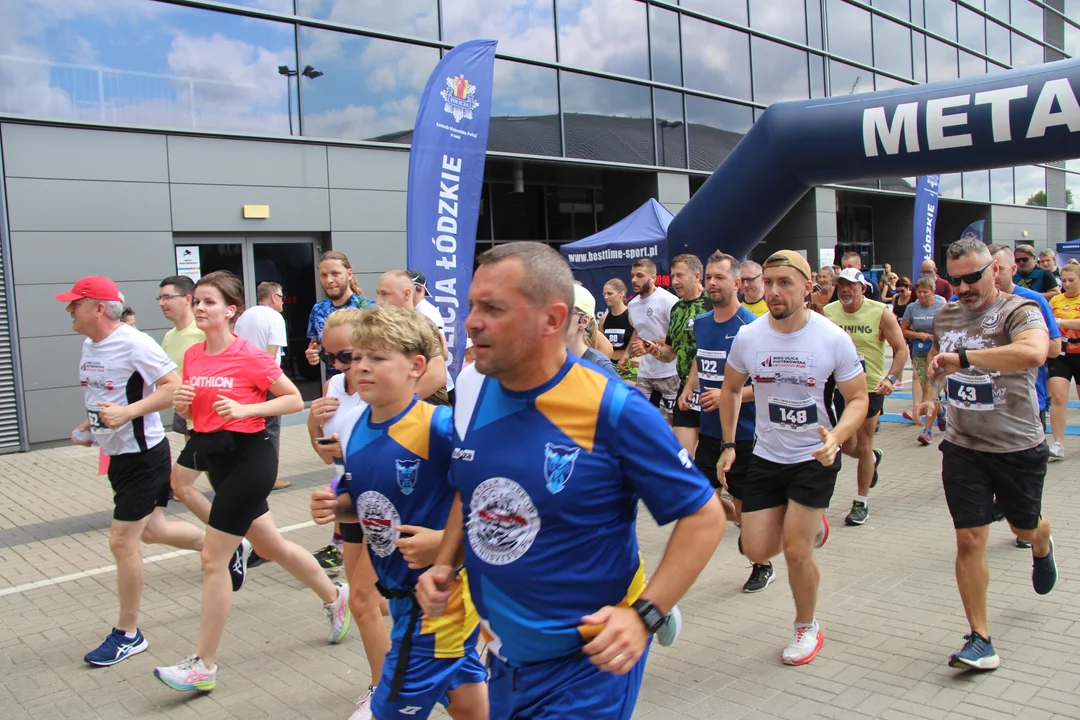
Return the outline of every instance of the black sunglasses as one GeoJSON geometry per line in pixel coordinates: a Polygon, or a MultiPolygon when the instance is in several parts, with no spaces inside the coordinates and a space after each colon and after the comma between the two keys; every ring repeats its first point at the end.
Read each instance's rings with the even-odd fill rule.
{"type": "Polygon", "coordinates": [[[332,365],[335,360],[344,365],[350,365],[353,360],[352,350],[346,350],[336,354],[332,354],[321,348],[318,353],[321,360],[328,365],[332,365]]]}
{"type": "Polygon", "coordinates": [[[953,287],[958,287],[963,283],[971,285],[979,281],[982,277],[985,271],[993,264],[992,260],[978,270],[974,272],[958,276],[945,276],[946,281],[953,287]]]}

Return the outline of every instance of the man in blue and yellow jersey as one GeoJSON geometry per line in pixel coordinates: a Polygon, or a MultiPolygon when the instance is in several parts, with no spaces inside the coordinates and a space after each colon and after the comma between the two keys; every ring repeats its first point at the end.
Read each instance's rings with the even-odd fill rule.
{"type": "Polygon", "coordinates": [[[455,720],[487,720],[486,674],[476,651],[480,623],[464,576],[449,584],[447,610],[438,617],[424,616],[413,592],[418,575],[435,558],[448,517],[461,518],[454,488],[446,481],[454,442],[451,409],[422,403],[414,394],[418,379],[424,374],[427,358],[441,352],[441,342],[429,320],[410,309],[384,305],[365,310],[353,333],[353,360],[349,371],[362,399],[369,404],[342,443],[345,450],[345,473],[339,485],[337,499],[329,489],[314,492],[310,507],[317,522],[360,522],[378,580],[377,589],[389,602],[394,624],[382,679],[369,703],[372,715],[379,720],[401,717],[428,718],[436,703],[446,704],[455,720]]]}
{"type": "Polygon", "coordinates": [[[573,304],[573,279],[567,263],[549,245],[518,242],[499,245],[481,255],[470,291],[471,312],[465,323],[476,349],[476,363],[459,375],[451,481],[460,493],[464,523],[449,520],[436,563],[417,583],[417,596],[428,615],[437,615],[452,596],[454,571],[463,561],[480,618],[492,638],[489,648],[490,717],[494,720],[531,717],[629,719],[636,703],[652,634],[665,625],[665,616],[694,581],[718,545],[724,530],[723,512],[707,480],[697,470],[660,413],[639,391],[568,356],[563,333],[573,304]],[[667,551],[648,586],[636,534],[637,500],[643,499],[658,524],[676,522],[667,551]]]}

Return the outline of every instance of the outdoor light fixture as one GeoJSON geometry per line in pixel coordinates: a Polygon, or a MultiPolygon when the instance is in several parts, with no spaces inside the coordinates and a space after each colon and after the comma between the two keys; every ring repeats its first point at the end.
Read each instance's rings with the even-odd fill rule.
{"type": "MultiPolygon", "coordinates": [[[[301,74],[308,78],[313,80],[324,75],[324,73],[320,71],[315,70],[312,65],[307,65],[304,69],[301,74]]],[[[279,70],[280,73],[280,67],[279,70]]]]}
{"type": "Polygon", "coordinates": [[[324,75],[324,73],[316,70],[313,66],[309,65],[305,66],[303,70],[299,72],[291,69],[286,65],[278,66],[278,74],[286,77],[290,135],[293,134],[292,106],[291,79],[299,74],[313,80],[324,75]]]}

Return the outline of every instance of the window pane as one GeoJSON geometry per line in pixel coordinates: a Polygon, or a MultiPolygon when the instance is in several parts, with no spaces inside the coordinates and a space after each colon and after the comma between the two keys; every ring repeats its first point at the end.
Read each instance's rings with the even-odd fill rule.
{"type": "Polygon", "coordinates": [[[755,0],[749,4],[750,12],[750,26],[757,30],[800,43],[806,43],[806,24],[804,0],[755,0]]]}
{"type": "Polygon", "coordinates": [[[624,82],[591,77],[569,72],[561,72],[562,105],[566,140],[566,156],[573,157],[654,165],[654,143],[650,93],[649,88],[624,82]]]}
{"type": "Polygon", "coordinates": [[[962,199],[962,181],[961,174],[956,173],[950,174],[941,174],[940,179],[939,192],[941,197],[958,199],[962,199]]]}
{"type": "Polygon", "coordinates": [[[869,65],[873,62],[870,13],[840,0],[827,0],[827,22],[829,49],[832,53],[869,65]]]}
{"type": "Polygon", "coordinates": [[[420,97],[429,75],[440,57],[437,49],[311,28],[300,27],[301,64],[312,65],[325,74],[313,81],[303,77],[304,133],[312,136],[410,143],[420,97]]]}
{"type": "Polygon", "coordinates": [[[544,185],[525,184],[523,192],[515,193],[510,183],[490,183],[495,237],[495,241],[526,240],[545,241],[544,198],[544,185]]]}
{"type": "Polygon", "coordinates": [[[278,74],[278,66],[297,68],[293,25],[159,3],[119,3],[95,0],[59,5],[28,3],[23,0],[0,0],[0,111],[44,117],[98,122],[285,135],[289,133],[288,97],[295,94],[295,81],[278,74]]]}
{"type": "Polygon", "coordinates": [[[877,69],[894,73],[908,78],[912,77],[912,64],[910,31],[907,27],[875,15],[873,23],[874,65],[877,69]]]}
{"type": "Polygon", "coordinates": [[[910,87],[912,83],[899,80],[879,74],[875,74],[875,89],[879,91],[904,87],[910,87]]]}
{"type": "Polygon", "coordinates": [[[741,0],[681,0],[682,7],[697,11],[720,19],[745,26],[747,25],[747,4],[741,0]]]}
{"type": "Polygon", "coordinates": [[[1027,0],[1011,0],[1011,11],[1012,25],[1017,29],[1039,39],[1043,39],[1043,17],[1044,11],[1038,6],[1027,0]]]}
{"type": "Polygon", "coordinates": [[[652,65],[652,80],[678,85],[682,84],[681,57],[679,23],[679,17],[676,13],[650,5],[650,21],[652,65]]]}
{"type": "Polygon", "coordinates": [[[981,52],[985,52],[986,46],[985,30],[986,22],[984,17],[965,7],[958,5],[958,39],[961,44],[968,48],[981,52]]]}
{"type": "Polygon", "coordinates": [[[991,202],[1013,204],[1015,198],[1014,193],[1013,168],[1000,168],[990,170],[991,194],[991,202]]]}
{"type": "Polygon", "coordinates": [[[1040,64],[1044,62],[1044,55],[1042,46],[1030,41],[1015,33],[1012,33],[1012,51],[1013,67],[1019,67],[1040,64]]]}
{"type": "Polygon", "coordinates": [[[926,82],[926,36],[919,32],[912,32],[913,64],[914,72],[913,79],[919,82],[926,82]]]}
{"type": "Polygon", "coordinates": [[[870,4],[874,7],[882,10],[904,20],[910,20],[910,4],[909,0],[871,0],[870,4]]]}
{"type": "Polygon", "coordinates": [[[753,117],[751,108],[693,96],[686,96],[688,130],[690,142],[690,167],[695,170],[712,171],[726,158],[752,125],[753,117]]]}
{"type": "Polygon", "coordinates": [[[555,70],[498,59],[495,64],[495,71],[488,150],[528,154],[561,156],[561,150],[557,76],[555,70]]]}
{"type": "MultiPolygon", "coordinates": [[[[395,0],[391,3],[380,0],[296,0],[297,14],[344,24],[426,38],[438,39],[438,0],[395,0]]],[[[252,4],[263,5],[262,0],[255,0],[252,4]]],[[[278,4],[282,0],[272,0],[278,4]]]]}
{"type": "Polygon", "coordinates": [[[749,49],[749,35],[685,16],[682,18],[683,48],[691,49],[690,62],[684,63],[685,85],[698,90],[745,99],[751,99],[749,49]]]}
{"type": "Polygon", "coordinates": [[[231,4],[256,8],[262,10],[292,15],[294,12],[294,7],[293,0],[223,0],[231,4]]]}
{"type": "Polygon", "coordinates": [[[1011,55],[1010,44],[1011,32],[1006,28],[994,22],[986,22],[986,30],[987,48],[986,53],[992,58],[1003,64],[1011,65],[1011,55]]]}
{"type": "Polygon", "coordinates": [[[560,62],[573,66],[649,79],[646,5],[636,0],[557,0],[560,62]]]}
{"type": "Polygon", "coordinates": [[[990,198],[990,176],[988,170],[963,173],[963,198],[983,202],[989,202],[990,198]]]}
{"type": "Polygon", "coordinates": [[[682,168],[686,168],[686,131],[684,120],[682,93],[656,89],[654,95],[658,156],[658,164],[662,166],[682,168]]]}
{"type": "Polygon", "coordinates": [[[1006,23],[1010,22],[1010,9],[1009,11],[1010,0],[986,0],[985,5],[986,12],[990,15],[997,18],[1006,23]]]}
{"type": "Polygon", "coordinates": [[[1075,58],[1080,56],[1080,29],[1065,22],[1065,51],[1068,56],[1075,58]]]}
{"type": "Polygon", "coordinates": [[[829,63],[830,81],[830,96],[840,96],[874,91],[874,80],[873,73],[831,59],[829,63]]]}
{"type": "Polygon", "coordinates": [[[958,77],[958,65],[957,48],[928,37],[926,40],[927,44],[927,54],[928,82],[934,82],[939,80],[954,79],[958,77]]]}
{"type": "Polygon", "coordinates": [[[827,96],[825,86],[825,82],[824,57],[814,54],[810,54],[809,58],[810,80],[811,98],[823,98],[827,96]]]}
{"type": "Polygon", "coordinates": [[[820,0],[806,0],[807,36],[808,37],[807,44],[811,47],[819,49],[823,49],[823,31],[820,0]]]}
{"type": "Polygon", "coordinates": [[[925,0],[925,25],[926,29],[952,40],[957,39],[956,16],[956,4],[954,0],[925,0]]]}
{"type": "Polygon", "coordinates": [[[966,52],[960,50],[959,55],[959,77],[968,77],[985,74],[987,70],[986,61],[981,58],[966,52]]]}
{"type": "MultiPolygon", "coordinates": [[[[481,12],[477,12],[477,0],[442,0],[442,10],[443,39],[455,44],[478,37],[498,39],[498,52],[539,60],[556,61],[554,6],[552,0],[505,0],[483,3],[481,12]]],[[[385,5],[394,5],[386,0],[378,0],[385,5]]]]}
{"type": "Polygon", "coordinates": [[[561,240],[568,241],[582,239],[597,232],[596,221],[597,214],[603,209],[597,198],[601,192],[598,188],[568,187],[546,187],[547,197],[547,216],[549,241],[561,240]]]}
{"type": "Polygon", "coordinates": [[[1043,167],[1027,166],[1015,168],[1016,204],[1021,205],[1030,205],[1037,204],[1045,207],[1045,171],[1043,167]]]}
{"type": "Polygon", "coordinates": [[[767,105],[776,102],[788,100],[799,100],[809,98],[809,82],[806,52],[760,38],[755,36],[752,40],[754,100],[767,105]]]}

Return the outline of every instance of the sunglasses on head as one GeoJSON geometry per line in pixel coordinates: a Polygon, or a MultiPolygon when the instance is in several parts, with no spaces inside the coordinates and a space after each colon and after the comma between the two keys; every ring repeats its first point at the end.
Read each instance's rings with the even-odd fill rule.
{"type": "Polygon", "coordinates": [[[963,283],[971,285],[979,281],[982,277],[987,268],[994,264],[992,260],[978,270],[974,272],[958,276],[945,276],[946,281],[953,287],[958,287],[963,283]]]}
{"type": "Polygon", "coordinates": [[[318,354],[321,360],[328,365],[332,365],[334,361],[336,361],[344,365],[348,365],[352,363],[353,359],[352,350],[346,350],[335,354],[331,354],[324,349],[320,349],[318,354]]]}

